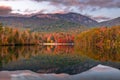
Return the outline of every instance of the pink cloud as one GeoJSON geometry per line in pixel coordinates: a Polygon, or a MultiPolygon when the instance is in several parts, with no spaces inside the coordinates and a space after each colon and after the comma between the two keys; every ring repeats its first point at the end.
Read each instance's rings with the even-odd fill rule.
{"type": "Polygon", "coordinates": [[[7,6],[0,6],[0,15],[3,15],[8,14],[12,11],[11,7],[7,6]]]}

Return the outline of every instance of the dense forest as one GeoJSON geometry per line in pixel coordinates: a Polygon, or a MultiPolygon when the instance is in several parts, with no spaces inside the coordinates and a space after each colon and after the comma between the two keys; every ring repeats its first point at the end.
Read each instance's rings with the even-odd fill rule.
{"type": "Polygon", "coordinates": [[[105,27],[95,28],[82,32],[79,34],[77,36],[75,40],[76,43],[77,41],[77,45],[78,43],[81,47],[82,46],[86,47],[84,46],[89,47],[101,47],[99,48],[104,47],[116,47],[120,45],[120,26],[115,26],[111,27],[105,27]]]}
{"type": "Polygon", "coordinates": [[[4,28],[2,24],[0,24],[0,45],[36,45],[44,43],[74,43],[74,42],[80,45],[81,46],[94,47],[98,46],[96,47],[101,47],[105,46],[103,47],[119,46],[120,44],[120,26],[107,27],[103,27],[95,28],[84,31],[80,33],[72,32],[73,33],[63,32],[51,32],[53,33],[47,32],[32,32],[29,30],[24,30],[16,28],[5,27],[4,28]]]}
{"type": "Polygon", "coordinates": [[[76,36],[75,41],[76,45],[75,47],[76,51],[81,51],[78,53],[83,53],[81,54],[88,56],[93,59],[101,61],[120,61],[120,53],[119,55],[120,51],[120,26],[114,26],[112,27],[106,27],[94,28],[80,33],[76,36]]]}
{"type": "MultiPolygon", "coordinates": [[[[46,63],[48,62],[49,64],[47,65],[52,65],[50,64],[57,60],[54,59],[58,59],[58,55],[60,59],[59,61],[54,63],[55,67],[57,62],[57,65],[62,67],[67,65],[71,65],[71,63],[69,60],[69,56],[70,58],[74,64],[76,64],[80,63],[81,59],[78,55],[86,55],[95,60],[104,61],[120,61],[120,54],[119,56],[120,50],[119,51],[120,45],[120,26],[106,27],[99,27],[91,29],[81,32],[77,32],[75,31],[67,33],[69,32],[33,32],[29,30],[25,29],[21,29],[3,26],[3,24],[0,24],[0,46],[0,67],[1,69],[3,65],[12,61],[16,61],[22,58],[28,59],[29,58],[32,56],[36,56],[37,55],[50,57],[48,61],[46,58],[46,63]],[[20,45],[40,45],[44,43],[73,43],[76,45],[68,46],[64,45],[64,46],[57,45],[56,47],[52,45],[46,46],[29,46],[25,47],[20,45]],[[66,60],[66,56],[65,58],[64,56],[68,55],[68,62],[65,63],[67,64],[62,63],[66,60]],[[51,56],[55,54],[56,54],[54,58],[54,56],[51,56]],[[77,55],[73,54],[76,53],[77,55]],[[14,47],[17,46],[19,47],[14,47]],[[49,54],[51,55],[46,55],[49,54]],[[74,56],[75,58],[72,57],[74,56]],[[53,59],[52,61],[50,60],[53,59]],[[44,53],[46,54],[43,54],[44,53]]],[[[42,58],[38,61],[41,61],[40,65],[43,63],[42,58]]]]}
{"type": "Polygon", "coordinates": [[[0,45],[37,45],[43,43],[73,43],[74,41],[74,36],[71,34],[62,32],[58,33],[57,32],[51,33],[44,33],[36,32],[32,32],[29,30],[21,30],[17,28],[3,27],[2,23],[1,25],[0,23],[0,37],[1,35],[0,40],[0,45]]]}

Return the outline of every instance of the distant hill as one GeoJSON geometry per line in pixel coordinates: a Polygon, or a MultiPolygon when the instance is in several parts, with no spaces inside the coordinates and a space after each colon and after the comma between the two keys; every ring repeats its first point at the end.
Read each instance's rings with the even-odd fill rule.
{"type": "Polygon", "coordinates": [[[9,26],[23,28],[28,28],[32,30],[33,31],[60,31],[75,30],[79,30],[81,31],[91,27],[102,26],[106,26],[119,25],[120,23],[120,18],[117,18],[112,20],[99,23],[96,21],[86,16],[76,13],[70,13],[60,14],[56,13],[58,14],[37,14],[30,16],[5,16],[7,17],[3,16],[5,17],[1,16],[0,18],[0,22],[2,22],[5,26],[9,26]]]}
{"type": "Polygon", "coordinates": [[[120,17],[110,20],[99,23],[99,26],[111,26],[120,25],[120,17]]]}

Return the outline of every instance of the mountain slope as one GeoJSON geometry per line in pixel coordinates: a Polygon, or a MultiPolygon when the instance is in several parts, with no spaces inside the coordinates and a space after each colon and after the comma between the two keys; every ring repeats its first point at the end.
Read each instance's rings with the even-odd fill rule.
{"type": "Polygon", "coordinates": [[[20,17],[12,16],[4,17],[0,17],[0,23],[1,21],[4,25],[9,26],[17,27],[30,28],[32,30],[37,31],[35,30],[40,31],[53,31],[66,30],[77,29],[84,28],[80,26],[83,26],[90,27],[94,25],[94,24],[98,24],[97,21],[95,21],[87,17],[80,14],[74,13],[67,13],[65,14],[38,14],[28,17],[20,17]]]}
{"type": "Polygon", "coordinates": [[[47,18],[53,20],[59,20],[57,19],[63,20],[69,22],[71,22],[83,25],[84,26],[91,26],[97,24],[97,21],[91,19],[83,15],[75,13],[69,13],[65,14],[39,14],[31,17],[33,17],[41,19],[47,18]]]}
{"type": "Polygon", "coordinates": [[[111,26],[120,25],[120,17],[114,19],[107,21],[106,21],[99,23],[99,26],[111,26]]]}
{"type": "Polygon", "coordinates": [[[46,32],[53,31],[63,31],[76,30],[83,31],[81,30],[86,30],[87,28],[101,26],[109,26],[120,25],[120,17],[107,21],[102,22],[98,23],[98,22],[94,20],[89,18],[89,17],[76,13],[70,13],[60,14],[56,13],[58,14],[37,14],[29,16],[5,16],[7,17],[3,16],[5,17],[1,16],[0,19],[0,23],[1,21],[4,25],[9,26],[23,28],[28,28],[32,30],[33,31],[48,31],[46,32]]]}

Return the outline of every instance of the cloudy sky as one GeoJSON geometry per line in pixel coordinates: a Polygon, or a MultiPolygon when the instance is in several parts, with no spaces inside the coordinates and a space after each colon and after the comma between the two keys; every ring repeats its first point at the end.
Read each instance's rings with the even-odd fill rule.
{"type": "Polygon", "coordinates": [[[28,15],[32,14],[45,13],[45,14],[50,13],[54,14],[55,13],[63,13],[74,12],[78,13],[91,17],[91,18],[96,20],[98,21],[102,21],[112,19],[118,17],[120,17],[120,0],[0,0],[0,14],[1,16],[10,15],[28,15]]]}

